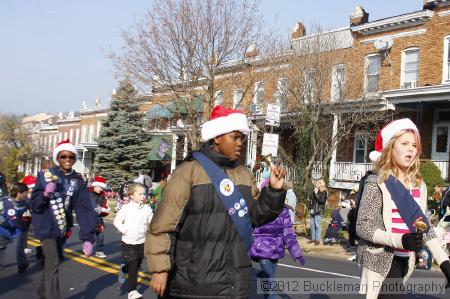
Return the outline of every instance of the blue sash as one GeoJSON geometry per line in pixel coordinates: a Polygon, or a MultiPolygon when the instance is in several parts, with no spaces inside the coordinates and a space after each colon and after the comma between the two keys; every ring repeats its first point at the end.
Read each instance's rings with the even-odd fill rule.
{"type": "Polygon", "coordinates": [[[426,232],[428,232],[430,228],[427,217],[423,213],[420,207],[414,199],[411,194],[400,181],[396,179],[391,175],[388,179],[384,182],[390,194],[392,199],[395,203],[403,220],[408,227],[410,232],[416,232],[415,222],[420,219],[428,225],[426,232]]]}
{"type": "Polygon", "coordinates": [[[195,159],[199,162],[209,176],[216,191],[222,201],[236,228],[240,237],[243,242],[246,249],[248,251],[252,245],[253,241],[253,237],[251,224],[248,207],[245,200],[234,184],[230,179],[223,169],[218,166],[201,152],[194,152],[193,155],[195,159]]]}

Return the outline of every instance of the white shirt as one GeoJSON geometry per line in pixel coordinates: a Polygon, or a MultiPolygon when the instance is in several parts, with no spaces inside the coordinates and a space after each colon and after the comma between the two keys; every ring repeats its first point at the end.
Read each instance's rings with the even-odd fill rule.
{"type": "Polygon", "coordinates": [[[122,241],[127,244],[143,244],[145,241],[145,236],[149,225],[153,217],[153,213],[150,207],[146,204],[139,204],[132,201],[121,208],[117,214],[114,220],[114,226],[123,234],[122,241]]]}

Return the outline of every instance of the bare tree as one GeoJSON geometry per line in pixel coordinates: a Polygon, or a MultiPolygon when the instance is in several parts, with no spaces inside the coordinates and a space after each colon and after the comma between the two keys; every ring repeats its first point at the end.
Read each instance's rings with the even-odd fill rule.
{"type": "Polygon", "coordinates": [[[169,108],[176,117],[184,113],[186,124],[180,129],[188,136],[193,148],[197,148],[199,139],[198,129],[202,118],[207,117],[216,100],[217,76],[235,61],[242,60],[246,51],[252,43],[258,45],[258,51],[262,51],[265,38],[262,28],[262,18],[258,9],[258,1],[230,0],[157,0],[141,22],[137,22],[129,31],[123,33],[124,46],[122,52],[110,54],[120,75],[128,76],[145,88],[152,89],[155,101],[164,102],[170,101],[174,102],[169,108]],[[204,108],[198,110],[200,104],[204,108]]]}
{"type": "Polygon", "coordinates": [[[288,148],[280,148],[280,155],[285,165],[294,170],[295,176],[294,184],[299,192],[304,193],[310,190],[314,170],[317,168],[325,178],[328,173],[328,166],[334,151],[343,140],[354,137],[355,131],[364,132],[373,139],[380,124],[390,117],[390,113],[386,111],[384,104],[374,95],[365,93],[364,81],[356,70],[362,67],[357,53],[353,50],[351,37],[344,31],[332,31],[326,32],[319,26],[314,26],[311,34],[300,38],[294,39],[277,50],[277,55],[270,59],[274,66],[286,65],[286,67],[272,67],[271,72],[273,79],[284,80],[283,87],[278,89],[273,98],[282,105],[281,131],[285,138],[289,137],[288,148]]]}

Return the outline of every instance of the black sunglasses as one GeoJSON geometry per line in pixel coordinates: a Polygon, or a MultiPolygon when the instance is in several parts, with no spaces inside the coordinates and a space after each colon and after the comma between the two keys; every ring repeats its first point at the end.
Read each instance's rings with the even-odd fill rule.
{"type": "Polygon", "coordinates": [[[70,156],[65,155],[61,155],[60,157],[59,155],[59,159],[65,160],[66,159],[75,160],[75,156],[73,155],[68,155],[70,156]]]}

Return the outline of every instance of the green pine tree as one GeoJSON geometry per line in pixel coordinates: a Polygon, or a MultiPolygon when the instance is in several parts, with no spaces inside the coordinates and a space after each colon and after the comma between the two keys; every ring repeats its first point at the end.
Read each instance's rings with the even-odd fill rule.
{"type": "Polygon", "coordinates": [[[116,93],[112,97],[111,106],[107,118],[102,124],[98,140],[98,148],[96,158],[96,172],[100,175],[106,178],[110,186],[115,189],[127,178],[131,179],[137,175],[137,171],[147,169],[149,161],[147,157],[148,153],[148,147],[149,135],[143,130],[144,126],[142,113],[139,111],[137,103],[137,93],[134,87],[129,80],[120,81],[120,85],[116,93]]]}

